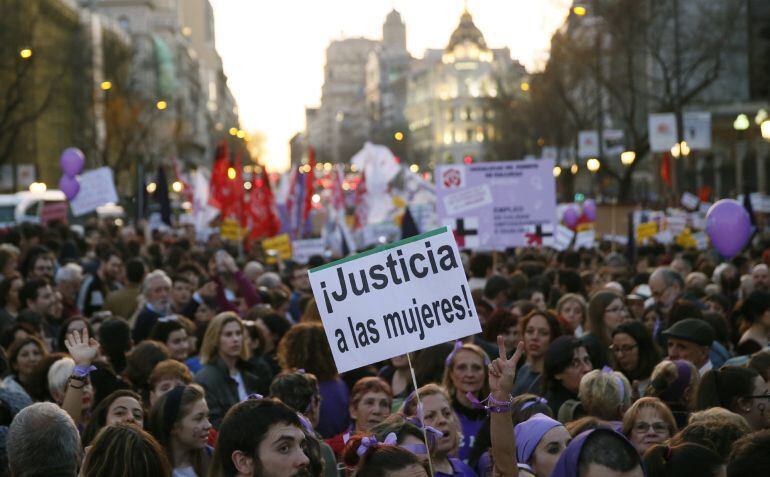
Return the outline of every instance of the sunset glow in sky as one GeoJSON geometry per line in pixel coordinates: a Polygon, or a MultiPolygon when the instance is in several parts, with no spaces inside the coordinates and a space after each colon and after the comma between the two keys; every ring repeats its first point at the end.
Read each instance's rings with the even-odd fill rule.
{"type": "MultiPolygon", "coordinates": [[[[211,0],[215,15],[217,48],[222,57],[229,84],[239,106],[242,126],[250,132],[259,131],[267,136],[267,155],[262,159],[272,170],[283,171],[289,164],[288,141],[295,133],[305,129],[304,106],[318,106],[320,99],[326,48],[330,41],[350,37],[381,38],[382,23],[392,8],[398,9],[406,25],[408,49],[414,57],[421,57],[426,48],[444,48],[463,11],[464,0],[211,0]]],[[[545,61],[552,32],[562,24],[572,0],[469,0],[468,7],[476,24],[483,33],[488,45],[493,48],[509,47],[513,56],[530,69],[536,68],[545,61]]]]}

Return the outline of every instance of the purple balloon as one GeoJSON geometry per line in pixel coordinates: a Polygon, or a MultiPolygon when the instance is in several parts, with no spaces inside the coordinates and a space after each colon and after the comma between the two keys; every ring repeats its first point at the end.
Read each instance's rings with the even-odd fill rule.
{"type": "Polygon", "coordinates": [[[752,232],[752,227],[749,215],[745,208],[737,201],[730,199],[723,199],[710,206],[706,216],[706,231],[712,243],[721,256],[728,258],[735,256],[745,247],[749,240],[752,232]]]}
{"type": "Polygon", "coordinates": [[[60,166],[64,174],[73,178],[82,171],[85,164],[85,157],[82,151],[76,148],[67,148],[62,153],[60,159],[60,166]]]}
{"type": "Polygon", "coordinates": [[[59,184],[59,188],[65,195],[69,201],[73,200],[79,192],[80,186],[78,181],[75,177],[71,177],[67,175],[63,175],[60,179],[59,184]]]}
{"type": "Polygon", "coordinates": [[[576,225],[579,217],[577,212],[573,206],[570,206],[564,211],[563,220],[566,226],[573,229],[576,225]]]}
{"type": "Polygon", "coordinates": [[[595,222],[597,214],[597,209],[595,201],[591,199],[587,199],[583,204],[583,212],[586,218],[591,222],[595,222]]]}

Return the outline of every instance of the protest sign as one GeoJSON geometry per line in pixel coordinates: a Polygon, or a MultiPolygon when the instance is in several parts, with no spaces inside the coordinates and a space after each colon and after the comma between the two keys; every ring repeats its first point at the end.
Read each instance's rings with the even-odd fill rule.
{"type": "Polygon", "coordinates": [[[456,243],[450,230],[445,227],[427,233],[383,246],[309,270],[309,278],[338,372],[343,372],[410,352],[475,334],[481,331],[478,315],[473,302],[456,243]]]}
{"type": "Polygon", "coordinates": [[[544,159],[529,161],[487,162],[474,164],[457,164],[438,166],[434,175],[436,183],[436,205],[440,223],[451,228],[460,248],[471,248],[477,250],[501,250],[510,247],[530,245],[533,227],[550,227],[552,232],[556,219],[556,197],[553,173],[554,161],[544,159]]]}
{"type": "Polygon", "coordinates": [[[237,241],[242,239],[244,235],[244,232],[239,221],[234,218],[226,218],[222,223],[220,229],[220,235],[222,239],[226,240],[237,241]]]}
{"type": "Polygon", "coordinates": [[[302,264],[307,264],[309,258],[314,255],[324,255],[326,248],[326,240],[323,238],[316,238],[314,239],[295,240],[291,243],[292,247],[293,260],[302,264]]]}
{"type": "Polygon", "coordinates": [[[292,258],[292,250],[290,237],[288,233],[284,233],[273,237],[262,240],[262,246],[267,256],[266,262],[269,264],[274,264],[281,260],[287,260],[292,258]]]}
{"type": "Polygon", "coordinates": [[[77,177],[81,188],[78,193],[70,203],[72,210],[74,216],[80,216],[94,211],[100,206],[110,203],[118,203],[118,198],[114,183],[112,170],[108,167],[103,167],[90,170],[77,177]]]}
{"type": "Polygon", "coordinates": [[[41,225],[47,225],[52,222],[57,220],[67,224],[68,219],[68,204],[65,202],[44,202],[41,208],[39,217],[41,225]]]}
{"type": "Polygon", "coordinates": [[[693,194],[689,192],[684,192],[681,198],[681,203],[684,208],[688,210],[697,210],[700,203],[699,198],[693,194]]]}
{"type": "Polygon", "coordinates": [[[636,240],[639,242],[646,240],[655,236],[658,232],[658,226],[657,222],[651,221],[637,225],[636,230],[636,240]]]}
{"type": "Polygon", "coordinates": [[[595,247],[596,233],[594,229],[582,231],[577,233],[575,237],[575,249],[579,250],[583,248],[590,249],[595,247]]]}

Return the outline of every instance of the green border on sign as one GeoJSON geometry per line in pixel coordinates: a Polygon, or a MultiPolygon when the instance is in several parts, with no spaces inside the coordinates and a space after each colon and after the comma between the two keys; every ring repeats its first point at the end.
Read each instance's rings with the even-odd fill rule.
{"type": "Polygon", "coordinates": [[[330,263],[319,266],[309,270],[309,274],[320,271],[333,267],[361,258],[387,250],[434,236],[446,232],[449,228],[445,226],[435,230],[416,236],[404,239],[390,244],[382,245],[370,250],[348,257],[340,259],[330,263]]]}

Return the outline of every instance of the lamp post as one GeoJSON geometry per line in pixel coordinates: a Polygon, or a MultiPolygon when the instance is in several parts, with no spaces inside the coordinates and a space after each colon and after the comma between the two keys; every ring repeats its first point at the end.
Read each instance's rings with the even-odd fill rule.
{"type": "Polygon", "coordinates": [[[736,152],[736,188],[738,192],[742,192],[744,184],[743,183],[743,175],[744,158],[747,146],[745,142],[745,135],[750,126],[750,120],[746,114],[739,114],[733,122],[733,127],[736,132],[737,137],[736,152]]]}

